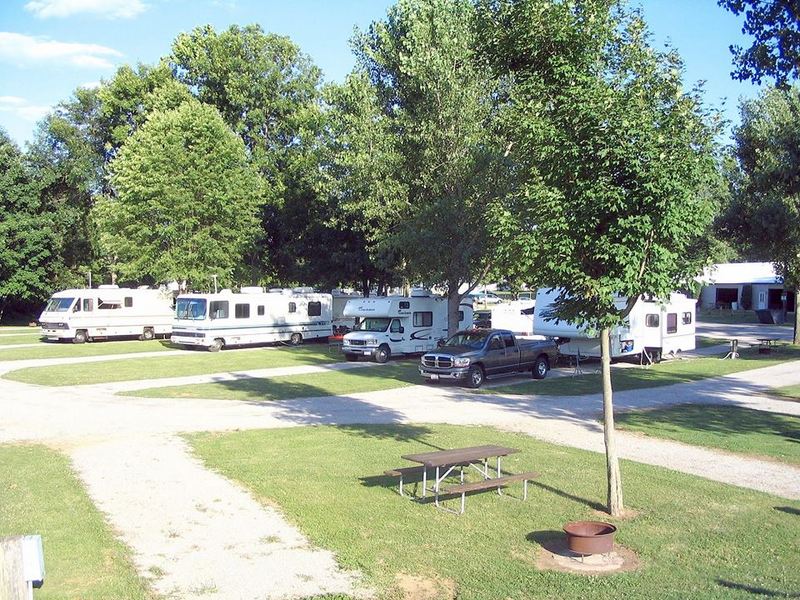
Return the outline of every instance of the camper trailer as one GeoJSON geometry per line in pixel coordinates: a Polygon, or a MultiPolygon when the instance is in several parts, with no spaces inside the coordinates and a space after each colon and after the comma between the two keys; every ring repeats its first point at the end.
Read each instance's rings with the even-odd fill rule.
{"type": "Polygon", "coordinates": [[[166,289],[141,289],[121,288],[115,285],[102,285],[97,288],[85,289],[69,289],[53,294],[39,318],[43,337],[52,340],[68,340],[79,343],[116,337],[137,336],[144,340],[149,340],[159,336],[166,336],[171,333],[173,316],[173,294],[166,289]]]}
{"type": "MultiPolygon", "coordinates": [[[[342,351],[348,360],[353,361],[366,356],[382,363],[387,361],[392,354],[422,353],[435,348],[439,339],[447,338],[447,299],[433,296],[427,290],[413,290],[410,296],[394,296],[354,299],[350,300],[345,307],[344,316],[360,319],[354,330],[343,337],[342,351]]],[[[459,329],[472,326],[472,303],[463,302],[459,308],[459,329]]]]}
{"type": "Polygon", "coordinates": [[[306,339],[327,338],[331,333],[331,294],[316,293],[310,288],[274,289],[267,292],[261,287],[243,287],[237,294],[228,289],[217,293],[198,293],[182,294],[177,298],[173,327],[172,342],[189,347],[204,347],[211,351],[218,351],[225,347],[287,341],[296,346],[306,339]]]}
{"type": "Polygon", "coordinates": [[[355,292],[345,292],[338,288],[332,290],[332,333],[336,336],[340,336],[352,330],[356,324],[356,317],[344,317],[344,310],[347,304],[350,300],[363,298],[362,294],[355,292]]]}
{"type": "Polygon", "coordinates": [[[496,305],[491,310],[491,328],[510,330],[518,336],[533,336],[534,312],[535,301],[531,299],[526,300],[517,300],[496,305]]]}
{"type": "MultiPolygon", "coordinates": [[[[688,298],[684,294],[672,293],[667,303],[651,300],[638,300],[623,324],[611,329],[611,350],[612,358],[640,355],[644,360],[656,362],[665,354],[674,354],[695,349],[695,310],[696,300],[688,298]]],[[[560,338],[560,351],[563,355],[586,357],[599,357],[601,352],[598,332],[567,322],[546,319],[560,290],[540,289],[537,293],[534,318],[534,334],[560,338]]],[[[623,309],[628,300],[621,297],[616,302],[618,308],[623,309]]]]}

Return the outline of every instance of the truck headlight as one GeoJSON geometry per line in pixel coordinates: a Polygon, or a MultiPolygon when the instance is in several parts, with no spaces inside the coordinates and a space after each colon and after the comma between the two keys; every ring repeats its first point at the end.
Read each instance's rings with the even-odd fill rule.
{"type": "Polygon", "coordinates": [[[455,357],[453,363],[455,367],[465,367],[469,366],[470,362],[470,358],[466,357],[455,357]]]}

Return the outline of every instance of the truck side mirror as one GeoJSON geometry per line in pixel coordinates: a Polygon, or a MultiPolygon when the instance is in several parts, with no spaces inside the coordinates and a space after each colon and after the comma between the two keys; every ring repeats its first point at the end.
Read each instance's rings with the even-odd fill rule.
{"type": "Polygon", "coordinates": [[[441,347],[445,346],[445,340],[441,338],[437,340],[437,347],[441,348],[441,347]]]}

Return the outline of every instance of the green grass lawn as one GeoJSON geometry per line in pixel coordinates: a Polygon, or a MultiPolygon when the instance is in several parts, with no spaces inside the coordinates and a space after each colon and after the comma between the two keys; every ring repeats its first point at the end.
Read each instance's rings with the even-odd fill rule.
{"type": "Polygon", "coordinates": [[[784,399],[791,400],[800,400],[800,385],[794,385],[774,389],[773,393],[779,396],[784,399]]]}
{"type": "MultiPolygon", "coordinates": [[[[3,376],[12,380],[51,386],[61,386],[161,378],[302,365],[321,365],[343,360],[343,354],[328,352],[327,345],[318,344],[295,347],[276,347],[247,350],[232,350],[215,353],[188,350],[178,355],[134,358],[123,360],[27,368],[9,372],[3,376]]],[[[130,342],[147,346],[148,342],[130,342]]],[[[88,348],[92,345],[82,345],[88,348]]]]}
{"type": "Polygon", "coordinates": [[[421,384],[417,360],[393,361],[389,364],[341,371],[330,371],[300,375],[265,378],[250,378],[231,381],[192,385],[159,387],[120,393],[120,395],[142,397],[199,398],[250,401],[261,402],[303,397],[341,395],[382,390],[421,384]]]}
{"type": "Polygon", "coordinates": [[[45,581],[43,587],[33,593],[36,599],[131,600],[152,598],[145,583],[136,573],[127,548],[115,539],[99,511],[95,508],[70,468],[68,460],[63,456],[42,446],[22,446],[0,445],[0,536],[38,534],[42,535],[45,564],[45,581]]]}
{"type": "Polygon", "coordinates": [[[37,331],[26,333],[20,333],[12,332],[4,333],[0,337],[0,346],[11,346],[21,344],[30,344],[40,342],[41,334],[37,329],[37,331]]]}
{"type": "Polygon", "coordinates": [[[643,433],[649,436],[669,439],[692,445],[721,449],[730,452],[767,457],[794,464],[800,464],[800,417],[731,406],[685,404],[662,409],[628,412],[618,415],[615,420],[619,428],[643,433]]]}
{"type": "MultiPolygon", "coordinates": [[[[10,361],[34,359],[88,357],[133,353],[153,352],[179,349],[166,341],[160,340],[146,341],[130,340],[128,341],[106,341],[81,344],[75,344],[68,342],[54,342],[40,341],[36,347],[15,348],[11,347],[0,350],[0,361],[10,361]]],[[[25,343],[35,342],[37,338],[29,338],[25,343]]]]}
{"type": "MultiPolygon", "coordinates": [[[[696,321],[709,323],[732,324],[755,324],[759,322],[756,314],[754,310],[739,310],[735,311],[726,309],[699,309],[696,321]]],[[[794,316],[794,312],[788,312],[786,318],[786,322],[782,325],[791,327],[793,322],[794,316]]]]}
{"type": "Polygon", "coordinates": [[[728,345],[731,340],[723,338],[718,338],[702,336],[696,336],[695,340],[696,342],[696,348],[704,348],[721,345],[728,345]]]}
{"type": "MultiPolygon", "coordinates": [[[[612,371],[612,382],[614,391],[621,391],[663,386],[694,381],[768,366],[791,360],[800,360],[800,348],[784,345],[769,354],[759,354],[756,348],[740,349],[740,360],[720,360],[724,353],[720,353],[720,358],[701,358],[681,360],[671,360],[647,367],[617,368],[612,371]]],[[[547,379],[539,381],[531,381],[483,390],[484,393],[552,395],[557,396],[592,394],[602,392],[601,376],[598,372],[578,376],[547,379]]],[[[596,367],[599,371],[600,362],[584,364],[586,370],[596,367]]]]}
{"type": "Polygon", "coordinates": [[[730,486],[660,468],[624,461],[622,467],[626,504],[636,515],[620,521],[596,512],[605,498],[605,461],[602,455],[544,443],[529,437],[485,428],[398,425],[376,426],[313,427],[188,436],[198,455],[210,466],[247,487],[266,504],[280,506],[280,510],[316,544],[333,551],[344,568],[361,570],[384,598],[400,598],[396,579],[399,574],[422,576],[454,592],[436,597],[472,600],[551,598],[752,598],[755,594],[782,597],[800,590],[800,571],[797,567],[800,503],[730,486]],[[512,486],[504,497],[488,491],[468,497],[466,514],[458,516],[398,496],[396,481],[381,475],[385,469],[403,465],[401,454],[492,443],[521,449],[503,461],[507,471],[537,470],[542,477],[530,485],[527,502],[520,501],[521,485],[512,486]],[[601,577],[586,577],[536,569],[539,542],[562,537],[561,528],[568,520],[599,519],[614,521],[619,527],[616,541],[639,555],[640,570],[601,577]]]}

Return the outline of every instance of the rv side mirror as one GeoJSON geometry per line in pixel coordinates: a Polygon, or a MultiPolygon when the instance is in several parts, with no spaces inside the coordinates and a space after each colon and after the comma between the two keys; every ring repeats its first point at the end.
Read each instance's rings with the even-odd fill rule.
{"type": "Polygon", "coordinates": [[[437,347],[441,348],[442,347],[445,345],[445,340],[441,338],[437,340],[437,347]]]}
{"type": "Polygon", "coordinates": [[[403,332],[404,334],[404,327],[401,326],[398,331],[398,332],[402,334],[403,332]]]}

